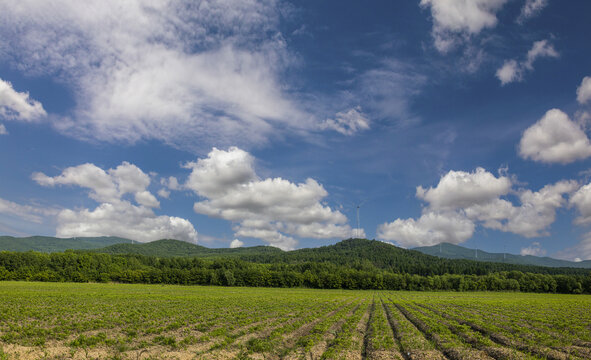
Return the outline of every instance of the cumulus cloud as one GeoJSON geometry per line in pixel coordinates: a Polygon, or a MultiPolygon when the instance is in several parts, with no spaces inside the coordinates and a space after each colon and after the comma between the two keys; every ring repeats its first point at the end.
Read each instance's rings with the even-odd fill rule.
{"type": "Polygon", "coordinates": [[[503,66],[497,70],[496,75],[499,80],[500,80],[502,85],[505,85],[512,82],[521,80],[522,72],[517,61],[513,60],[509,60],[504,62],[503,66]]]}
{"type": "Polygon", "coordinates": [[[580,85],[577,89],[577,101],[581,104],[583,104],[591,100],[591,77],[589,76],[585,76],[587,77],[584,77],[580,85]]]}
{"type": "Polygon", "coordinates": [[[478,167],[474,172],[450,171],[441,178],[437,186],[425,190],[422,186],[417,187],[416,197],[428,203],[419,219],[398,219],[391,223],[382,224],[378,230],[378,237],[385,240],[393,240],[404,246],[416,246],[431,245],[441,242],[447,242],[457,244],[464,242],[472,236],[477,225],[496,230],[518,234],[527,237],[536,237],[548,235],[548,228],[555,220],[557,209],[566,205],[565,195],[571,194],[580,186],[574,181],[560,181],[554,184],[547,185],[535,192],[528,189],[514,190],[511,179],[502,175],[496,177],[491,173],[478,167]],[[519,206],[514,205],[507,197],[511,195],[518,198],[519,206]]]}
{"type": "Polygon", "coordinates": [[[508,0],[474,0],[470,1],[462,0],[421,0],[420,5],[423,8],[429,8],[433,19],[433,24],[432,35],[434,39],[435,46],[440,52],[444,53],[450,50],[459,43],[463,41],[471,36],[476,35],[486,28],[494,28],[497,24],[498,20],[496,14],[508,0]]]}
{"type": "Polygon", "coordinates": [[[536,16],[548,5],[549,1],[547,0],[526,0],[524,5],[521,10],[521,12],[517,20],[518,23],[522,23],[526,20],[536,16]]]}
{"type": "Polygon", "coordinates": [[[533,64],[538,59],[542,57],[550,57],[554,58],[559,57],[559,53],[554,48],[552,44],[547,40],[535,41],[532,47],[528,52],[525,60],[518,63],[516,60],[506,60],[501,68],[497,69],[496,76],[501,82],[501,85],[505,85],[517,81],[522,81],[524,76],[525,72],[534,70],[533,64]]]}
{"type": "Polygon", "coordinates": [[[344,135],[348,135],[349,136],[361,131],[370,129],[370,124],[368,118],[361,112],[361,107],[358,106],[347,111],[337,113],[334,119],[327,119],[321,126],[322,129],[332,129],[344,135]]]}
{"type": "Polygon", "coordinates": [[[576,207],[579,213],[579,215],[574,221],[575,224],[584,225],[591,224],[591,183],[581,187],[580,189],[573,194],[569,201],[570,205],[576,207]]]}
{"type": "Polygon", "coordinates": [[[591,156],[591,145],[589,139],[579,125],[571,120],[565,113],[557,109],[552,109],[547,112],[539,121],[525,130],[520,141],[519,148],[519,155],[523,158],[541,162],[552,163],[560,163],[565,164],[591,156]]]}
{"type": "Polygon", "coordinates": [[[191,169],[191,173],[183,187],[192,190],[203,199],[194,204],[195,212],[209,216],[225,219],[234,222],[235,236],[256,238],[283,249],[292,249],[297,245],[297,241],[293,236],[309,238],[345,238],[350,236],[351,230],[346,218],[341,212],[333,210],[321,202],[328,194],[321,184],[310,178],[303,183],[296,184],[281,178],[272,178],[260,179],[254,169],[254,159],[249,153],[236,147],[231,147],[227,151],[214,148],[206,158],[187,164],[186,168],[191,169]]]}
{"type": "Polygon", "coordinates": [[[404,247],[429,246],[444,242],[458,244],[466,241],[473,235],[475,228],[474,223],[461,214],[454,212],[441,213],[435,212],[425,212],[418,220],[410,219],[398,219],[393,222],[383,224],[379,226],[377,236],[379,239],[396,241],[400,245],[404,247]]]}
{"type": "Polygon", "coordinates": [[[504,176],[496,177],[492,174],[484,169],[479,167],[474,172],[454,171],[450,171],[441,178],[438,184],[435,188],[424,189],[422,186],[418,186],[416,193],[417,197],[429,203],[433,209],[458,208],[464,208],[473,205],[488,203],[493,199],[508,193],[512,185],[510,179],[504,176]]]}
{"type": "Polygon", "coordinates": [[[0,135],[7,135],[8,133],[8,131],[7,131],[5,126],[2,124],[0,124],[0,135]]]}
{"type": "Polygon", "coordinates": [[[547,251],[541,248],[541,244],[538,242],[534,242],[529,246],[521,249],[520,254],[523,256],[529,255],[534,256],[545,256],[547,251]]]}
{"type": "Polygon", "coordinates": [[[280,1],[194,1],[155,2],[106,0],[92,3],[64,0],[41,2],[30,0],[10,0],[4,3],[0,18],[1,54],[25,73],[55,76],[71,89],[76,97],[76,107],[69,116],[56,122],[55,126],[63,132],[78,137],[112,141],[134,142],[143,139],[157,139],[176,147],[205,149],[214,144],[233,144],[254,145],[264,143],[271,135],[284,130],[317,130],[317,121],[301,110],[294,95],[288,92],[281,80],[282,73],[294,62],[279,28],[280,19],[285,13],[280,1]]]}
{"type": "Polygon", "coordinates": [[[564,196],[572,193],[580,186],[576,181],[560,181],[556,183],[544,186],[543,188],[536,192],[529,190],[522,190],[519,194],[520,206],[512,208],[508,215],[505,223],[499,223],[489,227],[503,231],[515,233],[529,238],[549,235],[548,228],[555,220],[556,216],[556,209],[563,207],[567,204],[564,196]]]}
{"type": "Polygon", "coordinates": [[[60,175],[51,177],[41,173],[33,173],[32,178],[42,186],[71,185],[89,189],[89,197],[100,204],[93,210],[87,209],[66,209],[59,212],[57,219],[58,223],[55,235],[61,237],[94,236],[118,236],[143,242],[166,238],[171,238],[193,242],[197,242],[197,233],[191,223],[185,219],[167,216],[157,216],[152,209],[159,207],[159,201],[146,189],[150,184],[150,177],[136,166],[125,161],[121,165],[106,171],[93,164],[88,163],[65,169],[60,175]],[[125,195],[132,194],[136,204],[132,203],[125,195]]]}
{"type": "Polygon", "coordinates": [[[234,239],[230,244],[230,248],[238,248],[244,246],[244,242],[238,239],[234,239]]]}
{"type": "Polygon", "coordinates": [[[35,100],[30,98],[28,93],[15,91],[11,83],[0,79],[0,117],[6,119],[12,120],[31,121],[37,120],[42,117],[47,115],[41,103],[35,100]]]}

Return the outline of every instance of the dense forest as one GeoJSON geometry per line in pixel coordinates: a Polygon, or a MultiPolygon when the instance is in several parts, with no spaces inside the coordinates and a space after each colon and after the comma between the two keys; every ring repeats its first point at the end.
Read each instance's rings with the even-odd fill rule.
{"type": "MultiPolygon", "coordinates": [[[[441,290],[472,291],[510,291],[574,293],[591,293],[591,271],[583,269],[542,267],[443,259],[395,247],[381,242],[358,239],[350,239],[331,246],[287,252],[247,250],[242,255],[229,257],[222,254],[217,257],[163,257],[150,255],[101,253],[97,251],[69,251],[51,254],[32,252],[0,252],[0,280],[14,280],[70,282],[109,282],[163,284],[241,286],[268,287],[303,287],[333,289],[441,290]]],[[[157,245],[161,247],[179,245],[169,241],[157,245]]]]}

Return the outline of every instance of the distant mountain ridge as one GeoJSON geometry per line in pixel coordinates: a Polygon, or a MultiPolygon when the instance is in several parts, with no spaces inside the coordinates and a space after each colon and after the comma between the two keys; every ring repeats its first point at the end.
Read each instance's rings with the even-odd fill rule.
{"type": "Polygon", "coordinates": [[[0,236],[0,251],[9,251],[20,252],[33,251],[49,253],[56,252],[62,252],[66,250],[87,250],[106,247],[115,244],[126,243],[131,244],[132,240],[116,237],[86,237],[60,238],[45,236],[34,236],[21,238],[9,236],[0,236]]]}
{"type": "Polygon", "coordinates": [[[552,267],[591,268],[591,260],[587,260],[578,262],[556,259],[548,257],[541,257],[529,255],[518,255],[506,253],[491,253],[476,249],[471,249],[456,245],[447,243],[424,247],[417,247],[413,249],[425,254],[448,259],[461,259],[488,262],[494,262],[510,264],[552,267]]]}
{"type": "MultiPolygon", "coordinates": [[[[316,248],[305,248],[292,251],[285,251],[269,246],[261,246],[234,248],[210,248],[178,240],[164,239],[145,243],[133,242],[128,239],[113,237],[97,237],[61,238],[38,236],[19,238],[8,236],[0,236],[0,251],[9,251],[20,252],[33,251],[49,253],[68,250],[87,251],[117,255],[131,254],[160,257],[240,258],[247,261],[265,263],[299,263],[307,261],[327,262],[348,266],[363,267],[369,263],[379,268],[404,272],[410,269],[423,269],[418,272],[426,275],[435,271],[429,267],[456,266],[449,263],[433,262],[433,256],[446,260],[476,261],[487,263],[495,263],[499,265],[489,264],[500,270],[512,265],[556,268],[565,267],[584,269],[591,269],[591,261],[574,262],[546,257],[526,256],[508,254],[490,253],[445,243],[429,247],[423,247],[407,250],[378,241],[362,239],[348,239],[335,244],[316,248]]],[[[465,263],[460,267],[470,266],[465,263]]]]}
{"type": "Polygon", "coordinates": [[[145,243],[134,243],[136,244],[124,243],[111,245],[103,248],[92,249],[91,251],[96,252],[112,254],[135,254],[147,256],[170,257],[201,257],[238,256],[242,256],[254,254],[259,255],[282,253],[284,252],[277,248],[269,246],[260,246],[233,248],[209,248],[179,240],[167,239],[163,239],[145,243]]]}

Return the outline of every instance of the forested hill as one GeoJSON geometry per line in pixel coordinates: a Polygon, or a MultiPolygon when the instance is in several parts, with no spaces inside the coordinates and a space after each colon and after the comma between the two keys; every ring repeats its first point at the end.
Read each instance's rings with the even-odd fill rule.
{"type": "Polygon", "coordinates": [[[361,239],[349,239],[333,245],[310,249],[304,249],[286,252],[268,247],[232,249],[209,249],[172,240],[163,240],[150,244],[131,244],[113,246],[97,250],[71,250],[55,253],[0,251],[0,280],[100,282],[152,283],[241,286],[298,287],[346,289],[433,290],[453,290],[462,291],[485,290],[579,293],[591,293],[591,271],[587,269],[542,267],[462,260],[443,259],[376,241],[361,239]],[[142,253],[163,252],[159,255],[143,255],[142,253]],[[176,253],[185,256],[169,256],[176,253]],[[120,254],[115,251],[127,251],[120,254]]]}
{"type": "Polygon", "coordinates": [[[523,256],[505,253],[491,253],[479,250],[466,248],[461,246],[445,243],[427,247],[419,247],[412,249],[422,253],[448,259],[465,259],[490,262],[499,262],[511,264],[534,265],[538,266],[557,267],[591,268],[591,260],[578,262],[574,262],[546,257],[540,257],[528,255],[523,256]]]}
{"type": "Polygon", "coordinates": [[[20,238],[9,236],[0,236],[0,251],[11,251],[18,252],[33,251],[50,253],[55,252],[62,252],[71,249],[81,249],[86,250],[91,249],[102,248],[110,245],[122,243],[131,243],[131,240],[117,237],[87,237],[65,238],[61,238],[41,236],[24,237],[20,238]]]}
{"type": "Polygon", "coordinates": [[[170,257],[194,257],[211,258],[245,256],[263,256],[279,253],[283,253],[283,251],[277,248],[268,246],[259,246],[239,248],[210,248],[182,241],[169,239],[164,239],[146,243],[127,244],[117,244],[98,249],[91,250],[94,252],[113,254],[137,254],[147,256],[170,257]]]}
{"type": "Polygon", "coordinates": [[[563,268],[555,268],[497,263],[486,263],[468,260],[457,260],[443,259],[416,251],[403,249],[380,241],[361,239],[348,239],[332,245],[315,248],[308,248],[285,252],[271,246],[262,246],[231,249],[226,248],[218,249],[212,249],[176,240],[162,240],[140,244],[119,244],[100,249],[91,250],[94,252],[112,254],[134,254],[159,257],[173,257],[177,256],[219,259],[234,259],[254,263],[277,265],[294,265],[314,263],[330,264],[365,271],[373,271],[377,269],[395,273],[404,273],[422,275],[460,274],[479,275],[502,271],[517,271],[548,274],[585,274],[590,271],[581,269],[563,268]]]}

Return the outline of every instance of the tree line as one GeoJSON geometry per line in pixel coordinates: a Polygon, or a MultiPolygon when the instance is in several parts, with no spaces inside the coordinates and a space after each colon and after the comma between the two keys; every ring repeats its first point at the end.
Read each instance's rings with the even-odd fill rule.
{"type": "Polygon", "coordinates": [[[175,257],[163,258],[133,254],[119,255],[74,251],[67,251],[62,253],[12,252],[0,252],[0,280],[50,281],[57,282],[108,282],[160,284],[240,286],[263,287],[303,287],[325,289],[360,289],[425,291],[430,290],[474,291],[512,291],[558,293],[591,293],[591,272],[536,273],[516,270],[502,271],[475,271],[471,274],[462,273],[424,274],[380,268],[367,261],[354,260],[347,265],[322,260],[261,263],[234,258],[205,259],[193,257],[175,257]]]}

